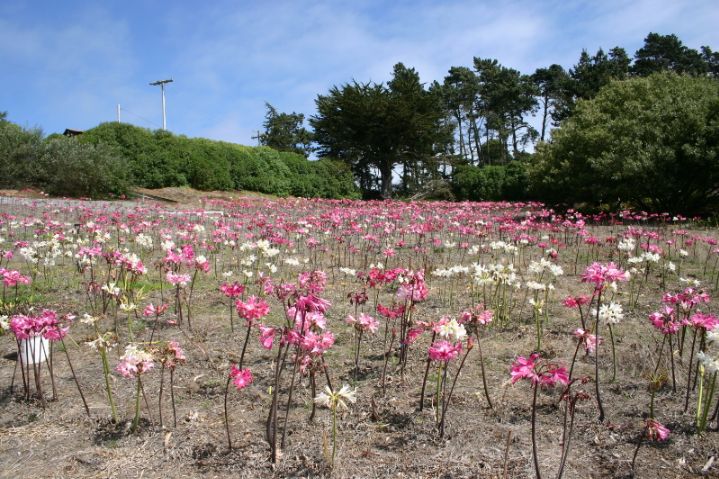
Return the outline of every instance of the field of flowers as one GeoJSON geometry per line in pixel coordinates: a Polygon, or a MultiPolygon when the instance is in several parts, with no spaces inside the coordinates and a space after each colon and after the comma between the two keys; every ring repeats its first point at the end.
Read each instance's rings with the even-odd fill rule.
{"type": "Polygon", "coordinates": [[[557,214],[538,203],[375,202],[249,198],[232,201],[208,200],[202,210],[150,204],[20,199],[0,204],[0,379],[0,477],[165,477],[180,473],[187,477],[685,477],[719,475],[719,417],[719,319],[714,315],[719,275],[719,236],[714,228],[679,217],[632,212],[610,215],[557,214]]]}

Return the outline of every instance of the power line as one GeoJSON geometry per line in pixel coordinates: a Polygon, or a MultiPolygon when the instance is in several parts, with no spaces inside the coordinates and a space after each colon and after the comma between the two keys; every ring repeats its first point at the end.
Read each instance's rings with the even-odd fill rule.
{"type": "Polygon", "coordinates": [[[125,113],[129,113],[130,115],[135,117],[157,128],[161,128],[158,124],[153,121],[146,118],[140,115],[135,113],[127,108],[128,107],[123,107],[122,110],[125,113]]]}

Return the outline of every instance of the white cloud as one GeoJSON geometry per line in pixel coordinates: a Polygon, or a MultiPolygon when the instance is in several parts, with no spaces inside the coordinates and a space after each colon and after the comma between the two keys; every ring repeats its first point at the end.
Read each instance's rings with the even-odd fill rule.
{"type": "Polygon", "coordinates": [[[54,17],[37,18],[21,1],[0,4],[0,62],[13,76],[3,79],[1,91],[14,101],[3,101],[13,118],[20,114],[43,125],[87,127],[114,118],[115,104],[121,102],[128,112],[125,119],[146,127],[160,125],[159,91],[147,85],[148,81],[171,75],[176,81],[168,87],[168,125],[173,132],[255,144],[251,138],[261,126],[267,100],[282,111],[297,111],[312,116],[316,95],[326,93],[331,86],[355,81],[387,81],[394,64],[400,61],[418,71],[423,82],[441,81],[451,66],[471,66],[473,57],[496,58],[503,64],[526,73],[556,62],[568,68],[576,62],[583,47],[591,51],[623,45],[631,56],[648,32],[675,33],[689,46],[716,45],[715,25],[719,23],[719,11],[712,2],[703,0],[575,1],[520,1],[498,2],[466,0],[367,1],[281,1],[253,2],[215,1],[201,7],[189,2],[146,4],[129,10],[124,4],[97,3],[88,8],[69,8],[54,17]]]}

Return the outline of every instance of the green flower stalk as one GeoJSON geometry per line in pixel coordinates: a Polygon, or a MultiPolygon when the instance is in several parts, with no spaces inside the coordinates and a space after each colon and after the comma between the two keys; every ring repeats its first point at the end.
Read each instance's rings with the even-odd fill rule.
{"type": "Polygon", "coordinates": [[[332,452],[330,465],[334,467],[336,451],[337,421],[337,416],[338,410],[348,410],[347,402],[356,403],[356,389],[351,391],[350,386],[345,384],[339,391],[333,391],[329,386],[325,386],[324,391],[319,394],[313,401],[317,404],[329,408],[332,413],[332,452]]]}

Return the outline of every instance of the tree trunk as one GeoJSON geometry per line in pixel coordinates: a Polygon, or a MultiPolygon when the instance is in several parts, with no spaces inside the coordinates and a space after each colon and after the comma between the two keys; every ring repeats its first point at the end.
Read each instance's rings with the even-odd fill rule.
{"type": "Polygon", "coordinates": [[[380,169],[381,177],[381,195],[383,199],[392,199],[392,163],[388,161],[385,161],[380,169]]]}
{"type": "Polygon", "coordinates": [[[461,158],[465,158],[465,147],[464,142],[462,125],[461,110],[457,109],[455,112],[455,116],[457,121],[459,134],[459,150],[461,158]]]}
{"type": "Polygon", "coordinates": [[[545,138],[546,126],[548,114],[549,98],[548,96],[544,96],[543,101],[543,110],[542,123],[540,141],[544,142],[545,138]]]}

